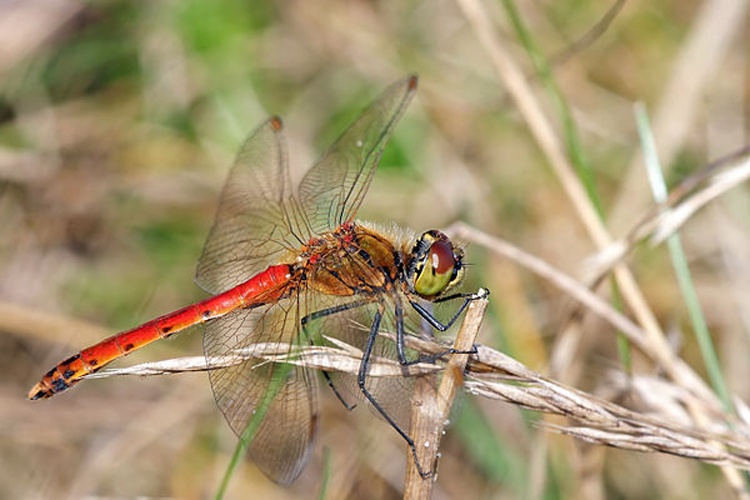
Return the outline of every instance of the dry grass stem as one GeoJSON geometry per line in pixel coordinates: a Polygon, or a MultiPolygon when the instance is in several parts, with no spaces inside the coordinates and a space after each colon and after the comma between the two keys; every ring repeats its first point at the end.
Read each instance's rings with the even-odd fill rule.
{"type": "MultiPolygon", "coordinates": [[[[253,344],[251,348],[237,351],[234,356],[216,356],[206,357],[202,356],[182,357],[156,362],[143,363],[129,367],[118,369],[106,369],[86,376],[85,379],[97,379],[115,376],[157,376],[183,372],[208,371],[242,363],[250,359],[263,359],[269,362],[283,362],[318,370],[343,372],[357,374],[362,355],[361,350],[334,339],[328,339],[339,345],[337,347],[315,346],[299,346],[290,350],[288,343],[263,343],[253,344]]],[[[373,356],[368,375],[373,377],[396,376],[417,376],[437,372],[441,368],[433,364],[419,363],[403,367],[396,360],[373,356]]]]}
{"type": "MultiPolygon", "coordinates": [[[[657,363],[662,360],[662,352],[651,343],[646,331],[593,292],[583,284],[540,259],[499,238],[489,235],[462,223],[457,223],[449,229],[449,233],[457,237],[485,247],[498,254],[515,262],[545,279],[567,293],[573,299],[579,302],[589,311],[608,322],[631,341],[640,351],[657,363]]],[[[680,384],[707,401],[718,404],[718,401],[703,380],[682,360],[670,352],[672,371],[680,375],[680,384]]]]}
{"type": "Polygon", "coordinates": [[[469,365],[466,387],[470,393],[484,397],[503,400],[522,407],[572,419],[583,425],[577,426],[559,426],[547,424],[549,428],[591,443],[638,451],[667,453],[718,465],[726,465],[746,469],[750,469],[750,429],[735,422],[731,431],[727,422],[713,422],[711,427],[725,430],[714,432],[708,432],[675,424],[668,420],[645,416],[581,391],[560,384],[530,370],[517,361],[495,350],[480,346],[476,357],[487,371],[476,373],[477,366],[469,365]]]}
{"type": "Polygon", "coordinates": [[[591,281],[597,281],[610,272],[614,266],[628,255],[640,242],[647,240],[655,246],[663,242],[678,230],[699,210],[715,199],[748,180],[750,176],[750,159],[747,149],[742,149],[743,156],[726,168],[716,171],[709,167],[710,173],[706,176],[699,174],[687,179],[673,190],[666,203],[649,210],[628,233],[625,237],[614,242],[599,252],[590,259],[594,277],[591,281]],[[693,177],[700,179],[693,183],[693,177]]]}
{"type": "MultiPolygon", "coordinates": [[[[653,115],[653,134],[658,140],[660,163],[667,168],[673,168],[675,158],[693,131],[693,127],[698,120],[699,110],[707,88],[714,83],[715,68],[730,56],[731,40],[746,29],[746,16],[750,2],[731,0],[718,0],[701,4],[700,9],[693,18],[689,33],[675,58],[668,78],[657,101],[653,115]],[[701,68],[701,72],[694,69],[701,68]]],[[[640,151],[628,167],[627,176],[623,181],[619,197],[615,201],[610,218],[618,227],[622,221],[628,221],[633,211],[640,211],[649,204],[649,190],[646,184],[640,151]]]]}
{"type": "Polygon", "coordinates": [[[422,376],[417,380],[412,401],[412,413],[410,434],[416,445],[416,457],[423,468],[429,468],[424,472],[432,472],[427,478],[421,476],[414,460],[407,460],[407,472],[403,498],[418,499],[426,499],[431,497],[432,487],[437,478],[440,443],[446,427],[456,394],[464,382],[464,373],[469,357],[468,351],[473,350],[488,303],[486,290],[480,290],[481,299],[472,301],[467,310],[453,346],[456,352],[448,357],[440,384],[435,392],[434,380],[436,376],[422,376]]]}
{"type": "MultiPolygon", "coordinates": [[[[591,443],[644,452],[659,452],[698,460],[716,465],[750,469],[750,429],[742,422],[724,419],[716,407],[705,406],[702,413],[713,416],[706,426],[710,431],[675,423],[667,408],[654,408],[650,417],[546,378],[513,358],[486,346],[477,345],[477,354],[454,354],[435,364],[421,363],[402,368],[394,359],[372,358],[370,376],[412,376],[423,379],[442,371],[443,377],[436,393],[433,383],[415,396],[412,432],[421,464],[426,468],[435,463],[440,441],[455,394],[462,381],[469,392],[480,397],[500,400],[528,409],[573,419],[578,425],[564,426],[546,424],[547,428],[591,443]]],[[[118,370],[105,370],[86,378],[99,378],[117,375],[159,375],[184,371],[202,371],[245,361],[250,355],[276,362],[288,362],[309,368],[357,374],[358,368],[358,349],[338,343],[338,347],[301,347],[289,353],[288,345],[271,343],[254,346],[252,353],[240,353],[235,357],[214,358],[192,357],[145,364],[118,370]]],[[[475,334],[487,303],[482,299],[471,304],[454,348],[464,351],[475,334]]],[[[407,490],[422,498],[428,497],[433,478],[422,479],[412,465],[408,473],[407,490]]],[[[445,351],[446,346],[410,336],[409,347],[428,355],[445,351]]],[[[662,390],[669,391],[674,384],[662,382],[662,390]]],[[[658,396],[650,394],[657,402],[658,396]]]]}
{"type": "MultiPolygon", "coordinates": [[[[491,17],[477,0],[458,0],[459,4],[491,61],[498,76],[513,99],[529,129],[569,198],[589,236],[599,249],[607,248],[613,240],[596,211],[572,165],[551,120],[545,113],[542,106],[516,62],[500,39],[490,21],[491,17]]],[[[652,354],[673,381],[681,380],[685,371],[672,351],[656,318],[630,270],[621,262],[614,267],[614,275],[625,302],[631,310],[646,333],[652,354]]]]}
{"type": "MultiPolygon", "coordinates": [[[[471,393],[483,397],[503,400],[522,407],[572,419],[583,425],[577,426],[546,426],[563,433],[590,442],[620,448],[642,451],[667,453],[688,458],[692,458],[717,465],[726,465],[746,469],[750,468],[750,429],[745,424],[735,421],[712,421],[708,427],[716,430],[711,432],[674,423],[672,418],[666,412],[662,415],[646,416],[579,390],[565,386],[536,373],[514,359],[495,350],[480,346],[467,369],[466,389],[471,393]]],[[[719,412],[704,410],[705,414],[721,416],[719,412]]]]}
{"type": "Polygon", "coordinates": [[[76,332],[76,340],[85,343],[95,343],[106,336],[107,330],[100,326],[63,315],[43,312],[36,308],[25,306],[8,302],[0,301],[0,330],[11,333],[21,337],[41,338],[45,340],[59,342],[69,338],[72,332],[76,332]]]}

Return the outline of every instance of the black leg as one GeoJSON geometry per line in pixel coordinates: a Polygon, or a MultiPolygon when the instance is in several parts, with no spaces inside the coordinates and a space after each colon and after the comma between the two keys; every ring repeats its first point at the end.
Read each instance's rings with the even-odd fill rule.
{"type": "Polygon", "coordinates": [[[353,410],[358,406],[355,404],[349,404],[338,390],[331,378],[329,371],[322,371],[323,376],[327,383],[327,384],[344,407],[349,411],[353,410]]]}
{"type": "MultiPolygon", "coordinates": [[[[410,448],[412,453],[416,468],[422,478],[427,478],[431,476],[432,472],[425,472],[419,462],[414,442],[408,435],[381,406],[378,402],[366,387],[366,380],[369,367],[369,362],[379,330],[383,312],[379,310],[374,317],[363,354],[358,375],[358,384],[363,394],[373,406],[381,415],[398,433],[406,442],[410,448]]],[[[403,327],[403,318],[401,318],[401,330],[403,327]]]]}
{"type": "Polygon", "coordinates": [[[395,308],[396,334],[396,345],[398,360],[401,365],[408,365],[410,364],[406,357],[404,323],[403,310],[401,303],[398,301],[395,308]]]}
{"type": "Polygon", "coordinates": [[[420,304],[414,301],[410,301],[411,306],[419,313],[421,317],[427,321],[432,327],[439,331],[443,332],[450,328],[467,307],[470,302],[487,296],[481,293],[477,293],[473,294],[457,294],[441,298],[432,302],[437,303],[462,298],[464,301],[457,311],[447,323],[443,324],[429,311],[420,304]]]}
{"type": "MultiPolygon", "coordinates": [[[[458,299],[464,299],[464,301],[457,311],[447,323],[443,324],[429,311],[420,304],[414,301],[410,301],[411,306],[418,312],[421,317],[437,330],[443,332],[449,329],[461,315],[471,301],[485,297],[487,292],[469,294],[465,293],[455,294],[437,299],[433,303],[443,302],[458,299]]],[[[399,339],[398,332],[401,331],[401,348],[399,351],[399,362],[403,365],[410,365],[422,362],[426,362],[430,363],[447,355],[452,354],[477,354],[476,346],[473,346],[471,350],[464,351],[453,349],[447,349],[444,351],[433,355],[420,356],[416,359],[408,362],[404,356],[402,357],[404,339],[403,338],[403,313],[401,310],[401,318],[397,326],[397,342],[399,339]]],[[[399,318],[400,306],[397,306],[397,321],[399,318]]]]}
{"type": "MultiPolygon", "coordinates": [[[[321,310],[311,313],[303,317],[300,322],[304,333],[312,346],[313,340],[307,332],[307,326],[309,322],[327,316],[366,305],[370,301],[357,301],[344,304],[321,310]]],[[[356,408],[357,404],[349,404],[337,388],[331,378],[330,373],[326,371],[322,371],[323,376],[331,390],[346,409],[350,411],[356,408]]]]}
{"type": "Polygon", "coordinates": [[[371,300],[358,300],[350,303],[342,304],[310,313],[302,318],[300,322],[304,330],[308,322],[327,316],[366,305],[371,303],[371,300]]]}
{"type": "MultiPolygon", "coordinates": [[[[405,338],[403,310],[399,302],[395,308],[396,334],[396,346],[399,363],[403,366],[408,366],[423,362],[432,363],[437,359],[439,359],[447,355],[456,353],[465,354],[464,352],[458,352],[454,349],[447,349],[439,353],[431,355],[420,355],[416,358],[412,360],[408,360],[406,356],[405,338]]],[[[476,353],[476,348],[473,351],[467,354],[472,354],[476,353]]]]}

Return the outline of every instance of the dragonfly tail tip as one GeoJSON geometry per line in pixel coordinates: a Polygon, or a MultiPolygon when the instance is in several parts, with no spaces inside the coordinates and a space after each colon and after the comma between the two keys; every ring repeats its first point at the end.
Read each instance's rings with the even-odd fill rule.
{"type": "Polygon", "coordinates": [[[283,122],[281,118],[277,116],[274,116],[270,118],[269,122],[272,128],[275,132],[280,132],[283,128],[283,122]]]}
{"type": "Polygon", "coordinates": [[[35,400],[47,398],[51,395],[45,389],[41,387],[38,384],[32,388],[29,392],[27,396],[29,400],[35,400]]]}
{"type": "Polygon", "coordinates": [[[409,78],[408,87],[410,91],[415,91],[418,85],[418,79],[419,81],[418,75],[414,74],[412,74],[409,78]]]}

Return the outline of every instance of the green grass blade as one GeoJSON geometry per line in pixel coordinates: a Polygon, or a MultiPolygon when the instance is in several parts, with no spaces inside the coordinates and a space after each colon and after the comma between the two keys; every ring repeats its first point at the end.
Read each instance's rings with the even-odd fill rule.
{"type": "Polygon", "coordinates": [[[240,437],[234,452],[225,472],[217,492],[215,496],[216,500],[220,500],[224,498],[229,482],[240,462],[244,457],[250,445],[266,415],[271,404],[279,392],[293,367],[293,365],[286,363],[277,363],[275,366],[274,374],[269,386],[265,392],[263,398],[258,404],[257,410],[251,419],[240,437]]]}
{"type": "MultiPolygon", "coordinates": [[[[732,412],[731,397],[722,373],[721,367],[697,294],[684,250],[679,236],[676,232],[667,239],[667,245],[682,295],[686,305],[696,339],[712,386],[727,411],[732,412]]],[[[668,195],[656,149],[655,143],[649,121],[644,106],[638,105],[635,111],[639,135],[644,152],[644,158],[649,180],[655,200],[659,203],[664,203],[668,195]]]]}
{"type": "Polygon", "coordinates": [[[562,124],[565,144],[571,161],[580,179],[593,206],[600,217],[603,213],[602,202],[595,185],[593,170],[585,154],[571,111],[563,94],[555,82],[548,60],[538,49],[529,30],[527,29],[512,0],[503,0],[503,5],[517,37],[533,64],[539,78],[556,108],[562,124]]]}

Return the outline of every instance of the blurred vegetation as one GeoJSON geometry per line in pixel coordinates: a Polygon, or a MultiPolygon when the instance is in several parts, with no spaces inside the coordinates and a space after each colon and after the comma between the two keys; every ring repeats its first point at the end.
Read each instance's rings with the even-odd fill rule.
{"type": "MultiPolygon", "coordinates": [[[[420,75],[420,92],[395,132],[360,214],[363,219],[386,223],[394,221],[421,231],[460,220],[507,239],[573,276],[583,276],[594,246],[457,2],[245,2],[238,0],[163,2],[9,2],[0,6],[0,288],[0,303],[24,306],[35,315],[84,320],[100,327],[102,337],[205,297],[191,277],[212,220],[223,179],[243,138],[272,113],[285,117],[293,171],[302,173],[357,113],[390,83],[412,72],[420,75]]],[[[743,29],[716,15],[707,3],[677,1],[629,2],[584,44],[577,44],[612,7],[599,1],[486,3],[484,15],[514,55],[564,136],[574,128],[611,233],[620,237],[651,204],[647,189],[633,190],[628,177],[644,178],[632,104],[640,100],[655,114],[656,142],[670,141],[663,159],[672,184],[747,142],[750,89],[746,6],[743,29]],[[683,66],[695,71],[682,85],[673,80],[683,66]],[[557,105],[549,83],[553,82],[570,116],[557,105]],[[548,80],[532,57],[550,65],[548,80]],[[690,93],[692,78],[701,82],[699,93],[690,93]]],[[[59,398],[30,404],[25,391],[54,363],[98,339],[87,330],[26,329],[0,319],[0,361],[7,371],[0,384],[0,497],[209,497],[215,490],[235,441],[212,402],[205,375],[88,382],[59,398]]],[[[540,415],[466,396],[444,441],[437,493],[442,498],[725,497],[730,489],[716,468],[681,458],[593,448],[538,428],[540,415]]],[[[749,234],[747,186],[741,186],[689,221],[682,231],[683,242],[728,387],[739,398],[749,397],[747,299],[749,234]]],[[[323,484],[324,449],[332,453],[327,497],[400,497],[405,456],[399,437],[367,411],[346,412],[327,391],[321,391],[322,427],[311,462],[300,480],[287,489],[272,484],[249,463],[238,472],[228,494],[230,498],[307,498],[323,484]]],[[[469,247],[467,290],[486,285],[494,294],[481,342],[499,347],[541,372],[548,366],[571,301],[553,286],[478,247],[469,247]]],[[[644,295],[682,358],[704,373],[666,249],[642,246],[628,259],[644,295]]],[[[612,327],[588,316],[581,324],[582,339],[563,381],[617,401],[643,405],[623,376],[612,327]]],[[[201,352],[198,331],[153,346],[127,362],[201,352]]],[[[637,355],[630,376],[658,376],[657,370],[637,355]]]]}

